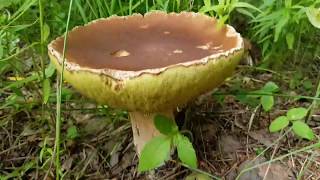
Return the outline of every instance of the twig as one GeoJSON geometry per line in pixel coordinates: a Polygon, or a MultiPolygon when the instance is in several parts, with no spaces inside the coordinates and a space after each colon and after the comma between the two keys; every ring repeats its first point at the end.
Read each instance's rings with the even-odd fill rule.
{"type": "Polygon", "coordinates": [[[0,155],[10,151],[14,149],[18,148],[24,145],[28,144],[28,142],[24,142],[15,146],[13,146],[7,149],[0,152],[0,155]]]}

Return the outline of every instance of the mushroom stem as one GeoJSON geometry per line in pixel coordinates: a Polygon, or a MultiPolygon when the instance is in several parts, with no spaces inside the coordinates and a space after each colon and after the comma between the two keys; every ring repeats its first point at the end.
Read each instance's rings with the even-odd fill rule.
{"type": "Polygon", "coordinates": [[[158,114],[164,115],[172,119],[174,119],[173,110],[169,110],[165,112],[151,113],[147,113],[135,111],[136,112],[129,112],[130,117],[132,125],[133,135],[134,144],[135,144],[138,156],[140,156],[142,150],[145,144],[149,141],[154,137],[160,135],[160,133],[156,128],[154,124],[154,120],[153,120],[155,115],[158,114]]]}

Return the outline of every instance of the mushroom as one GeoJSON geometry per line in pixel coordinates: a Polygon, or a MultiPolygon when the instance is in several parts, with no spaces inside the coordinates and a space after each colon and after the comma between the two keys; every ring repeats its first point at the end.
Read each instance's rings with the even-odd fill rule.
{"type": "MultiPolygon", "coordinates": [[[[128,110],[132,126],[134,142],[139,155],[145,143],[159,134],[153,123],[154,114],[160,114],[173,118],[173,112],[177,107],[182,106],[200,95],[209,91],[221,84],[224,80],[232,74],[244,51],[243,40],[233,27],[227,25],[218,29],[216,19],[202,14],[190,12],[174,13],[155,11],[144,15],[136,14],[128,16],[112,16],[108,18],[96,20],[84,26],[74,28],[68,35],[64,77],[67,82],[84,95],[102,104],[117,108],[128,110]]],[[[61,73],[63,59],[62,59],[64,39],[60,37],[48,44],[49,57],[61,73]]]]}

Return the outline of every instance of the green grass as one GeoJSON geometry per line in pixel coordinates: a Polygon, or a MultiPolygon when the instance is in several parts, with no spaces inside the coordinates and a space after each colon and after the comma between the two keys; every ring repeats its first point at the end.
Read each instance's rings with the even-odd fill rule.
{"type": "Polygon", "coordinates": [[[67,41],[69,24],[71,16],[73,1],[74,0],[70,0],[69,10],[68,15],[67,21],[66,30],[64,34],[64,42],[62,59],[62,71],[59,80],[57,94],[57,101],[56,119],[56,130],[54,154],[55,158],[56,174],[56,179],[59,180],[62,173],[60,171],[61,166],[60,161],[60,147],[61,141],[60,143],[61,125],[61,99],[63,82],[65,63],[65,57],[67,45],[66,44],[67,41]]]}

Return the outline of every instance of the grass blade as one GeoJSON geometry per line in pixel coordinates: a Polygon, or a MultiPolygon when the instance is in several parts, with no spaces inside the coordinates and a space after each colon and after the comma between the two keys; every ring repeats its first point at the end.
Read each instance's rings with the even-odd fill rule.
{"type": "Polygon", "coordinates": [[[64,73],[65,57],[66,49],[68,32],[72,8],[73,0],[70,0],[69,8],[68,13],[67,23],[64,38],[64,42],[62,59],[62,69],[58,85],[59,83],[57,94],[57,101],[56,108],[57,106],[56,113],[56,127],[55,144],[54,153],[55,159],[56,175],[56,179],[59,180],[60,174],[60,166],[61,168],[59,152],[60,152],[60,143],[61,123],[61,97],[62,91],[63,77],[64,73]]]}

